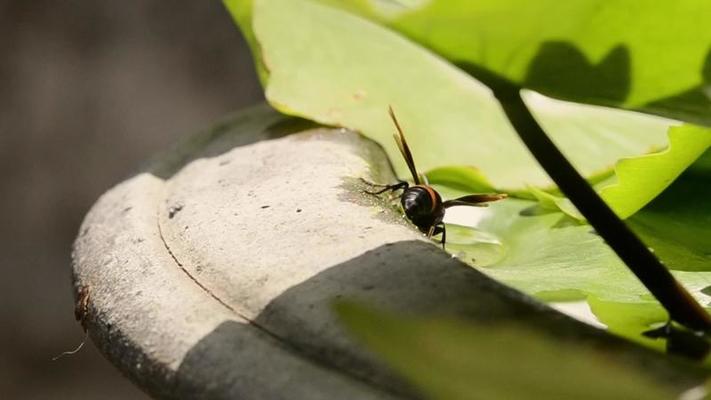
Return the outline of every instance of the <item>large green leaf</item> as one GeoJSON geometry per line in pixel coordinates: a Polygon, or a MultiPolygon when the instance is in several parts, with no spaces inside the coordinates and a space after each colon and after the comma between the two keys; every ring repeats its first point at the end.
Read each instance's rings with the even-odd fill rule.
{"type": "MultiPolygon", "coordinates": [[[[560,301],[588,299],[595,314],[614,331],[640,341],[642,331],[666,321],[666,314],[656,301],[590,227],[556,210],[545,210],[538,202],[510,199],[490,205],[487,209],[464,209],[457,212],[476,213],[476,218],[469,218],[469,223],[476,230],[456,225],[448,225],[448,249],[491,276],[521,290],[549,301],[560,301]]],[[[707,152],[656,199],[628,220],[630,225],[661,260],[703,305],[708,305],[711,298],[711,225],[711,168],[711,152],[707,152]]],[[[447,197],[460,195],[444,187],[441,192],[447,197]]]]}
{"type": "Polygon", "coordinates": [[[627,365],[613,362],[609,359],[584,347],[557,341],[550,337],[518,325],[478,325],[456,320],[427,320],[396,317],[351,304],[341,302],[337,309],[343,320],[355,335],[385,359],[391,366],[423,391],[427,398],[456,400],[461,399],[658,399],[675,398],[675,390],[663,382],[655,381],[627,365]]]}
{"type": "MultiPolygon", "coordinates": [[[[578,300],[591,295],[605,301],[630,302],[648,302],[651,298],[649,293],[593,230],[560,212],[547,212],[532,201],[510,199],[493,204],[481,213],[475,224],[476,231],[486,233],[472,234],[466,226],[448,225],[448,248],[463,260],[472,264],[493,277],[526,292],[548,300],[578,300]]],[[[711,235],[711,227],[704,216],[696,221],[686,220],[688,226],[683,229],[664,231],[662,226],[649,221],[659,217],[652,211],[644,211],[632,218],[633,227],[643,224],[659,226],[660,230],[639,231],[651,248],[697,298],[706,302],[710,298],[700,291],[711,285],[711,265],[707,251],[711,235]]],[[[682,215],[672,211],[667,218],[673,219],[682,215]]],[[[665,201],[665,195],[658,200],[665,201]]]]}
{"type": "MultiPolygon", "coordinates": [[[[615,174],[609,178],[595,185],[600,195],[613,209],[622,218],[627,218],[638,211],[668,187],[672,182],[704,153],[711,145],[711,129],[688,124],[681,126],[671,127],[669,131],[669,147],[663,151],[641,156],[624,158],[615,165],[615,174]]],[[[582,220],[583,216],[579,213],[568,199],[533,189],[531,191],[543,205],[550,208],[555,207],[575,218],[582,220]]]]}
{"type": "MultiPolygon", "coordinates": [[[[520,143],[489,89],[439,57],[386,29],[348,13],[306,0],[256,0],[250,25],[254,30],[255,48],[262,49],[259,55],[267,70],[266,96],[270,103],[282,111],[324,123],[357,129],[383,144],[400,176],[407,176],[407,169],[391,138],[393,128],[386,111],[389,104],[393,106],[405,130],[419,168],[423,171],[446,166],[476,167],[498,189],[519,190],[529,185],[548,187],[551,182],[520,143]]],[[[671,121],[638,114],[559,102],[529,93],[526,100],[555,141],[583,174],[589,177],[605,174],[619,157],[640,154],[666,145],[666,130],[671,121]]],[[[244,26],[244,7],[252,2],[245,0],[229,0],[226,4],[244,26]]]]}
{"type": "Polygon", "coordinates": [[[329,4],[336,5],[388,26],[398,31],[480,76],[484,70],[518,84],[552,96],[575,101],[639,109],[677,118],[711,124],[711,33],[707,26],[711,11],[711,1],[685,0],[670,2],[583,0],[564,2],[552,0],[533,1],[521,0],[440,0],[407,2],[397,7],[378,7],[383,2],[362,0],[337,1],[329,0],[329,4]]]}
{"type": "MultiPolygon", "coordinates": [[[[523,148],[488,89],[446,61],[389,30],[348,13],[308,0],[255,0],[251,20],[240,6],[253,4],[250,0],[227,0],[228,7],[254,30],[252,38],[265,67],[266,98],[280,110],[320,122],[357,129],[383,144],[400,176],[407,176],[407,170],[391,138],[393,127],[386,114],[387,104],[393,105],[405,130],[421,171],[436,169],[431,173],[440,181],[462,189],[476,187],[478,192],[495,188],[524,190],[530,185],[549,187],[550,182],[523,148]]],[[[592,230],[559,212],[541,209],[537,202],[514,199],[492,205],[475,225],[478,231],[450,227],[450,248],[462,254],[463,259],[483,267],[491,275],[522,290],[551,300],[593,297],[608,302],[639,304],[652,301],[650,295],[592,230]]],[[[538,120],[580,171],[592,180],[607,182],[614,162],[620,158],[666,147],[666,132],[672,121],[617,110],[559,102],[530,92],[524,97],[538,120]]],[[[702,290],[711,284],[708,262],[708,221],[697,216],[711,214],[701,202],[685,214],[682,205],[692,199],[708,199],[700,184],[688,190],[674,183],[655,204],[668,205],[658,212],[653,204],[629,220],[644,239],[700,300],[709,300],[702,290]]],[[[708,145],[701,129],[687,126],[674,131],[687,138],[664,153],[630,162],[619,170],[635,172],[620,179],[616,190],[626,193],[614,201],[633,211],[651,199],[708,145]],[[661,184],[647,179],[665,177],[661,184]]],[[[387,11],[397,13],[397,6],[387,11]]]]}
{"type": "Polygon", "coordinates": [[[668,316],[666,312],[660,304],[654,301],[623,302],[605,301],[599,299],[593,296],[589,296],[587,301],[592,311],[599,321],[608,326],[609,330],[615,333],[659,350],[664,350],[666,344],[664,340],[656,340],[640,334],[651,329],[657,328],[668,321],[668,316]]]}
{"type": "Polygon", "coordinates": [[[447,226],[449,247],[464,261],[469,262],[491,276],[521,290],[548,300],[571,300],[584,299],[591,294],[610,301],[638,301],[650,295],[646,290],[590,226],[581,224],[561,212],[545,212],[533,201],[510,199],[495,203],[482,210],[470,210],[481,214],[474,228],[496,238],[487,240],[482,245],[477,237],[471,238],[467,228],[454,225],[447,226]],[[498,253],[498,258],[492,259],[491,253],[498,253]],[[500,247],[500,251],[496,252],[491,247],[500,247]],[[491,260],[485,265],[482,260],[491,260]]]}
{"type": "Polygon", "coordinates": [[[617,182],[601,188],[600,193],[603,199],[612,206],[615,211],[620,217],[625,218],[636,212],[665,189],[690,165],[700,157],[711,144],[711,129],[690,125],[670,128],[669,137],[669,148],[662,152],[634,158],[623,159],[616,164],[615,171],[617,182]],[[649,171],[656,172],[651,175],[649,171]]]}
{"type": "Polygon", "coordinates": [[[238,5],[237,2],[226,3],[228,6],[234,19],[240,28],[243,35],[252,52],[255,66],[258,76],[262,84],[266,84],[268,77],[268,71],[262,58],[261,49],[256,39],[252,24],[252,13],[254,4],[254,0],[240,0],[238,5]]]}
{"type": "Polygon", "coordinates": [[[669,268],[681,271],[711,271],[711,172],[705,166],[711,159],[711,152],[707,151],[702,158],[689,169],[662,194],[640,212],[628,220],[629,224],[654,251],[669,268]]]}

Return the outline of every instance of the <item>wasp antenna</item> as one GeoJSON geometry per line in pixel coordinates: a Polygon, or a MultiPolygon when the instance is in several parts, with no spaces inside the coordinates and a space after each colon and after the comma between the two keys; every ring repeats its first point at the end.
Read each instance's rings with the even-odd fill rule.
{"type": "Polygon", "coordinates": [[[411,173],[415,184],[420,184],[421,182],[415,166],[414,160],[408,145],[405,139],[403,131],[396,117],[393,109],[391,105],[388,105],[388,111],[390,116],[397,130],[398,135],[394,135],[396,142],[401,153],[402,154],[411,173]]]}

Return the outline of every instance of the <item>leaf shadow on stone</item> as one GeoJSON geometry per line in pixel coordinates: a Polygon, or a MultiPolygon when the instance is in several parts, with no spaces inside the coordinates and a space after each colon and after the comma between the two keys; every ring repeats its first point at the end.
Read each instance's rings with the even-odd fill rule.
{"type": "Polygon", "coordinates": [[[184,166],[197,159],[217,157],[228,152],[237,147],[245,146],[261,141],[277,139],[296,133],[302,132],[323,126],[302,118],[286,116],[278,113],[266,105],[260,105],[225,117],[208,130],[196,135],[191,136],[179,143],[150,162],[146,169],[152,174],[164,180],[169,179],[184,166]]]}

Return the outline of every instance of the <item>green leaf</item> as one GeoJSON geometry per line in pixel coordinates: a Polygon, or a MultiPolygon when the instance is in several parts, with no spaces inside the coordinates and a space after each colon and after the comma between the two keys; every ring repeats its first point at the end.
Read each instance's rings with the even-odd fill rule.
{"type": "Polygon", "coordinates": [[[586,218],[581,214],[572,202],[568,198],[555,195],[530,186],[529,190],[539,202],[539,205],[547,210],[559,210],[572,217],[583,222],[586,218]]]}
{"type": "Polygon", "coordinates": [[[547,300],[580,300],[591,294],[606,301],[625,301],[629,302],[648,301],[649,293],[590,226],[582,224],[560,212],[552,212],[542,209],[533,201],[509,199],[493,203],[485,209],[469,209],[465,211],[480,214],[474,228],[478,231],[494,236],[501,247],[503,256],[491,264],[483,264],[478,261],[483,257],[490,259],[491,250],[484,252],[478,240],[462,239],[462,232],[466,232],[467,228],[454,225],[447,225],[448,242],[459,246],[456,255],[465,262],[469,262],[494,278],[525,292],[547,300]],[[561,292],[572,297],[562,299],[561,292]]]}
{"type": "MultiPolygon", "coordinates": [[[[409,173],[391,138],[394,129],[386,114],[388,104],[393,105],[407,136],[421,172],[430,171],[430,179],[464,190],[487,191],[491,188],[525,191],[528,186],[550,189],[551,182],[524,149],[487,88],[431,52],[382,27],[354,15],[307,0],[255,1],[249,29],[254,28],[254,41],[269,72],[265,87],[268,100],[280,110],[324,123],[355,128],[384,145],[400,177],[409,173]]],[[[491,205],[475,225],[476,231],[450,225],[450,245],[466,260],[484,268],[487,273],[522,290],[549,299],[579,299],[594,295],[602,301],[636,304],[651,301],[650,295],[593,231],[561,213],[543,209],[536,202],[513,199],[491,205]]],[[[531,92],[525,94],[526,102],[544,128],[583,174],[593,181],[605,181],[617,159],[667,147],[667,130],[672,121],[617,110],[559,102],[531,92]]],[[[633,227],[700,300],[709,301],[702,290],[711,284],[711,274],[708,270],[708,220],[700,216],[711,214],[702,204],[692,205],[693,212],[686,213],[677,207],[668,215],[669,207],[709,198],[698,184],[687,193],[669,188],[654,203],[629,220],[633,227]],[[657,203],[664,205],[662,211],[654,212],[657,203]]],[[[659,185],[646,187],[647,176],[662,176],[671,164],[670,173],[677,174],[695,157],[705,140],[699,128],[683,127],[675,135],[686,138],[666,153],[637,161],[650,164],[650,168],[634,168],[636,161],[622,168],[639,174],[634,180],[622,179],[618,188],[635,193],[631,209],[643,204],[661,190],[659,185]]],[[[250,0],[230,0],[228,5],[233,11],[250,0]]]]}
{"type": "Polygon", "coordinates": [[[446,167],[439,167],[428,171],[426,175],[429,182],[433,184],[437,184],[444,185],[451,188],[471,193],[474,192],[490,192],[495,190],[493,185],[489,182],[478,168],[471,166],[448,166],[446,167]]]}
{"type": "MultiPolygon", "coordinates": [[[[484,181],[491,182],[497,189],[516,191],[528,186],[551,187],[551,182],[520,142],[488,88],[437,56],[390,31],[351,14],[306,0],[255,1],[252,23],[258,47],[269,74],[266,86],[266,97],[271,104],[281,111],[327,124],[353,128],[378,141],[384,146],[400,176],[408,176],[407,169],[391,137],[394,130],[386,112],[388,105],[393,105],[413,150],[418,168],[423,172],[441,167],[457,165],[478,168],[484,181]]],[[[583,174],[592,178],[608,171],[619,157],[640,154],[652,147],[663,147],[666,143],[665,131],[672,121],[597,107],[569,104],[528,93],[527,101],[555,141],[583,174]]],[[[232,0],[227,3],[231,10],[239,9],[242,1],[232,0]]]]}
{"type": "Polygon", "coordinates": [[[665,347],[665,341],[652,339],[646,337],[640,334],[651,329],[657,328],[668,321],[668,315],[661,305],[655,301],[639,302],[632,303],[603,301],[593,296],[589,296],[587,301],[598,320],[608,326],[609,330],[614,333],[658,350],[663,351],[665,347]]]}
{"type": "MultiPolygon", "coordinates": [[[[531,293],[573,289],[578,289],[604,300],[621,301],[636,301],[644,298],[646,293],[626,269],[589,226],[580,224],[559,212],[547,210],[537,203],[521,200],[507,200],[492,204],[489,208],[477,211],[482,214],[474,228],[496,236],[506,249],[506,257],[485,270],[492,275],[531,293]]],[[[670,269],[677,270],[676,275],[697,291],[711,285],[709,272],[711,268],[711,214],[711,188],[708,184],[711,174],[697,168],[690,168],[660,196],[629,220],[630,225],[670,269]]],[[[455,227],[450,236],[456,242],[457,232],[455,227]]],[[[702,164],[711,156],[707,153],[698,163],[702,164]]],[[[696,293],[703,299],[707,295],[696,293]]]]}
{"type": "MultiPolygon", "coordinates": [[[[688,170],[661,195],[641,211],[627,221],[630,225],[656,254],[669,268],[680,271],[711,271],[711,200],[711,172],[703,168],[711,157],[711,152],[707,151],[701,159],[688,170]]],[[[704,284],[710,286],[711,280],[704,284]]],[[[697,273],[689,272],[689,276],[697,273]]]]}
{"type": "Polygon", "coordinates": [[[254,0],[225,0],[225,4],[232,16],[239,26],[244,37],[252,52],[258,77],[263,85],[268,81],[269,72],[262,58],[261,50],[255,36],[252,25],[252,13],[254,4],[254,0]]]}
{"type": "Polygon", "coordinates": [[[531,1],[521,0],[439,0],[412,2],[396,10],[377,7],[378,1],[326,1],[392,28],[479,76],[494,75],[554,97],[594,104],[611,105],[650,112],[681,119],[711,124],[711,30],[707,29],[707,20],[711,12],[711,2],[694,0],[650,3],[644,0],[607,1],[601,0],[583,0],[562,3],[554,0],[531,1]]]}
{"type": "Polygon", "coordinates": [[[701,156],[711,144],[711,129],[688,125],[670,128],[669,135],[669,148],[662,152],[634,158],[621,159],[615,167],[615,172],[618,182],[600,189],[600,193],[603,198],[621,218],[626,218],[635,213],[670,185],[684,170],[701,156]],[[651,175],[649,171],[656,172],[651,175]]]}
{"type": "MultiPolygon", "coordinates": [[[[590,226],[582,224],[560,212],[549,212],[532,201],[509,199],[494,203],[485,209],[468,211],[480,214],[474,225],[475,231],[486,233],[486,238],[470,233],[470,228],[453,224],[447,225],[448,249],[464,261],[472,264],[494,278],[525,292],[549,301],[578,300],[593,296],[604,301],[638,303],[653,300],[648,292],[590,226]],[[568,298],[561,298],[561,293],[567,294],[568,298]]],[[[630,222],[636,231],[643,223],[649,228],[640,234],[665,264],[673,270],[676,277],[700,300],[707,302],[710,298],[701,291],[711,285],[711,265],[708,252],[711,235],[710,214],[689,213],[686,219],[682,210],[676,209],[663,218],[681,219],[678,229],[665,230],[666,226],[658,222],[660,215],[652,210],[639,213],[630,222]]],[[[666,191],[658,203],[667,205],[666,191]]]]}
{"type": "MultiPolygon", "coordinates": [[[[478,214],[477,218],[469,218],[474,229],[448,223],[448,249],[464,261],[470,263],[489,275],[518,289],[548,301],[588,300],[594,312],[612,331],[659,348],[663,343],[644,339],[640,336],[641,332],[667,320],[666,314],[657,302],[591,228],[560,212],[553,205],[552,210],[542,206],[551,203],[510,199],[495,203],[485,209],[464,209],[465,212],[478,214]]],[[[711,167],[711,151],[707,151],[698,161],[689,168],[666,190],[643,209],[627,221],[632,228],[702,305],[708,305],[711,300],[711,204],[711,167]]],[[[441,191],[447,197],[458,194],[445,189],[441,191]]]]}
{"type": "Polygon", "coordinates": [[[628,364],[614,363],[610,359],[585,347],[558,341],[541,333],[515,325],[477,325],[457,320],[428,320],[396,317],[349,303],[338,303],[337,311],[350,330],[369,347],[382,357],[397,371],[423,391],[428,399],[510,399],[529,398],[552,399],[663,399],[676,397],[673,389],[664,383],[653,380],[628,364]]]}
{"type": "MultiPolygon", "coordinates": [[[[599,194],[621,219],[627,218],[635,213],[661,193],[711,146],[711,129],[688,124],[680,126],[671,127],[669,131],[669,147],[663,151],[635,157],[622,158],[616,165],[614,176],[595,186],[599,194]]],[[[581,220],[585,219],[568,199],[557,196],[532,188],[531,191],[543,205],[549,207],[558,207],[562,212],[581,220]]]]}

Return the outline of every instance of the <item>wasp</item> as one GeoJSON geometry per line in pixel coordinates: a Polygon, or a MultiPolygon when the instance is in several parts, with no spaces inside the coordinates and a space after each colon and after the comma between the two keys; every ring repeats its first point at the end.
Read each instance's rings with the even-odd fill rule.
{"type": "Polygon", "coordinates": [[[413,179],[414,185],[410,186],[409,182],[400,180],[396,184],[384,185],[363,181],[369,186],[383,188],[379,191],[364,191],[372,195],[379,195],[388,191],[394,192],[399,190],[403,191],[400,197],[401,205],[407,218],[422,232],[426,234],[428,238],[440,234],[442,247],[444,250],[446,241],[446,229],[443,219],[447,208],[458,206],[487,206],[489,202],[500,200],[506,198],[507,194],[472,194],[442,202],[440,194],[425,180],[423,183],[416,169],[414,159],[407,143],[402,129],[391,106],[387,109],[398,134],[393,134],[396,143],[409,169],[413,179]]]}

